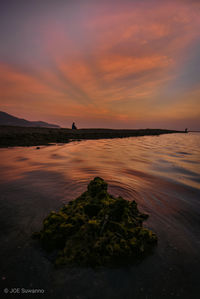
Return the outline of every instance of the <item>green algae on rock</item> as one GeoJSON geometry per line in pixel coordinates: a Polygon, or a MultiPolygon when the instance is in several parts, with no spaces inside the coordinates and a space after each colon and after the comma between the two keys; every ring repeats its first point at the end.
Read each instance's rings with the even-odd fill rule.
{"type": "Polygon", "coordinates": [[[62,264],[85,266],[115,266],[135,262],[151,252],[157,241],[156,235],[148,229],[142,227],[142,223],[149,216],[139,212],[136,201],[129,201],[125,200],[121,197],[116,198],[107,192],[107,183],[99,177],[95,177],[89,184],[86,192],[76,199],[71,201],[58,212],[52,212],[44,219],[43,226],[41,231],[32,235],[39,240],[43,248],[47,250],[56,252],[55,265],[64,265],[62,264]]]}

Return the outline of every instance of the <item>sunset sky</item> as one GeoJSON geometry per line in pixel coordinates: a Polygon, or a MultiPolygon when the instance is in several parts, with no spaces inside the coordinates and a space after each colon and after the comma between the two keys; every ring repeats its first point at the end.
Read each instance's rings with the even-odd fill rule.
{"type": "Polygon", "coordinates": [[[135,128],[149,128],[200,129],[200,1],[184,0],[90,0],[23,0],[0,0],[0,110],[28,120],[41,120],[55,123],[64,127],[69,127],[74,120],[78,127],[135,128]]]}

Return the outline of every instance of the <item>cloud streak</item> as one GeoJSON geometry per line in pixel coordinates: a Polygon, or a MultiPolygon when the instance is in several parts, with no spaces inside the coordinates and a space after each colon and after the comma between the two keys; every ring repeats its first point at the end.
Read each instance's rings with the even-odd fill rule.
{"type": "MultiPolygon", "coordinates": [[[[182,81],[184,86],[187,69],[183,65],[190,65],[190,60],[194,59],[189,51],[195,51],[200,39],[198,29],[200,24],[198,13],[200,7],[197,1],[145,1],[89,1],[76,5],[71,2],[58,1],[56,5],[52,3],[47,6],[45,11],[41,5],[39,15],[33,8],[24,19],[20,19],[18,39],[13,41],[9,35],[13,25],[17,25],[18,17],[28,12],[26,3],[20,7],[21,11],[16,10],[16,15],[9,13],[9,6],[4,8],[4,17],[10,18],[10,25],[0,35],[3,46],[0,52],[0,72],[1,84],[0,102],[2,109],[20,116],[56,122],[64,126],[69,126],[74,118],[81,126],[122,127],[133,127],[139,124],[145,126],[149,120],[149,126],[162,125],[164,119],[165,126],[175,122],[177,128],[182,128],[184,119],[196,119],[191,123],[195,128],[200,127],[198,119],[200,112],[198,97],[200,86],[195,78],[196,70],[190,67],[190,80],[185,89],[180,86],[182,81]]],[[[200,58],[196,55],[192,65],[198,65],[200,58]]]]}

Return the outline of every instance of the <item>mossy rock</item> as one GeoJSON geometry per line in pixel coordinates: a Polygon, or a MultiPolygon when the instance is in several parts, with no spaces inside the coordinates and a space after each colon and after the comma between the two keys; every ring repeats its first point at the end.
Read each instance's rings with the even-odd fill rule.
{"type": "Polygon", "coordinates": [[[125,200],[121,197],[115,198],[107,192],[107,183],[102,179],[96,176],[89,184],[86,192],[73,201],[71,201],[58,212],[52,212],[43,220],[43,227],[41,231],[33,234],[33,237],[39,240],[43,248],[50,252],[52,251],[57,252],[55,262],[56,266],[65,264],[69,265],[90,266],[113,266],[129,264],[139,260],[151,252],[158,240],[154,232],[142,227],[142,223],[149,216],[139,212],[136,201],[129,201],[125,200]]]}

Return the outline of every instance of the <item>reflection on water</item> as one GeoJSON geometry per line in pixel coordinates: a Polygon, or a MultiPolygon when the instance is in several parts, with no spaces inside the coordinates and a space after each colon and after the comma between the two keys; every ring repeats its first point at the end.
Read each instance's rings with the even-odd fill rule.
{"type": "MultiPolygon", "coordinates": [[[[1,170],[0,185],[2,192],[1,199],[6,198],[11,201],[10,210],[13,204],[23,219],[23,224],[31,231],[39,229],[43,215],[38,212],[43,209],[46,214],[52,209],[54,200],[58,202],[58,206],[76,197],[84,191],[89,181],[98,175],[109,183],[109,191],[116,196],[120,195],[129,200],[135,199],[139,205],[140,209],[150,214],[146,225],[151,228],[158,234],[159,240],[158,247],[154,255],[145,262],[137,269],[144,284],[141,288],[146,289],[146,293],[142,295],[142,291],[134,290],[131,280],[134,276],[135,285],[140,286],[140,281],[136,277],[133,268],[131,274],[123,273],[125,288],[120,294],[129,298],[137,295],[137,298],[153,298],[157,292],[162,292],[152,276],[150,282],[144,274],[155,266],[155,271],[160,272],[160,283],[168,285],[169,293],[173,288],[174,296],[183,296],[184,290],[183,284],[187,281],[188,286],[184,293],[195,294],[196,290],[194,285],[197,280],[195,269],[200,261],[199,255],[200,245],[198,241],[199,225],[200,171],[200,134],[190,133],[188,134],[175,134],[118,139],[93,140],[69,143],[64,145],[43,146],[37,151],[35,147],[0,149],[0,166],[1,170]],[[35,202],[37,202],[37,215],[34,214],[35,202]],[[151,283],[155,284],[151,294],[150,287],[151,283]],[[179,283],[181,291],[176,288],[179,283]],[[24,207],[17,208],[20,203],[24,207]],[[185,276],[181,275],[183,268],[185,276]],[[31,211],[27,211],[31,204],[31,211]],[[37,223],[33,223],[37,216],[37,223]],[[15,197],[15,201],[10,200],[15,197]]],[[[92,272],[98,284],[105,289],[105,298],[109,298],[110,294],[105,283],[106,278],[117,275],[117,279],[122,280],[122,272],[106,272],[98,277],[92,272]]],[[[72,282],[64,271],[58,283],[58,271],[54,278],[54,285],[63,287],[61,280],[65,285],[67,280],[72,282]]],[[[95,286],[91,297],[87,294],[80,298],[101,298],[95,295],[95,286]]],[[[1,200],[1,206],[6,209],[5,200],[1,200]]],[[[83,277],[90,277],[92,273],[86,272],[83,277]]],[[[165,296],[169,295],[164,287],[165,296]]],[[[43,277],[43,283],[47,279],[43,277]]],[[[159,298],[163,297],[159,294],[159,298]]]]}
{"type": "Polygon", "coordinates": [[[76,185],[85,184],[96,175],[101,176],[106,180],[114,185],[128,190],[144,188],[144,182],[149,183],[156,178],[166,181],[169,181],[200,189],[200,134],[184,134],[162,135],[158,137],[150,136],[135,138],[93,140],[78,142],[74,142],[60,146],[41,147],[38,151],[34,147],[26,148],[21,148],[1,149],[0,167],[3,174],[0,180],[7,181],[25,177],[27,173],[42,170],[57,172],[61,174],[76,185]]]}

